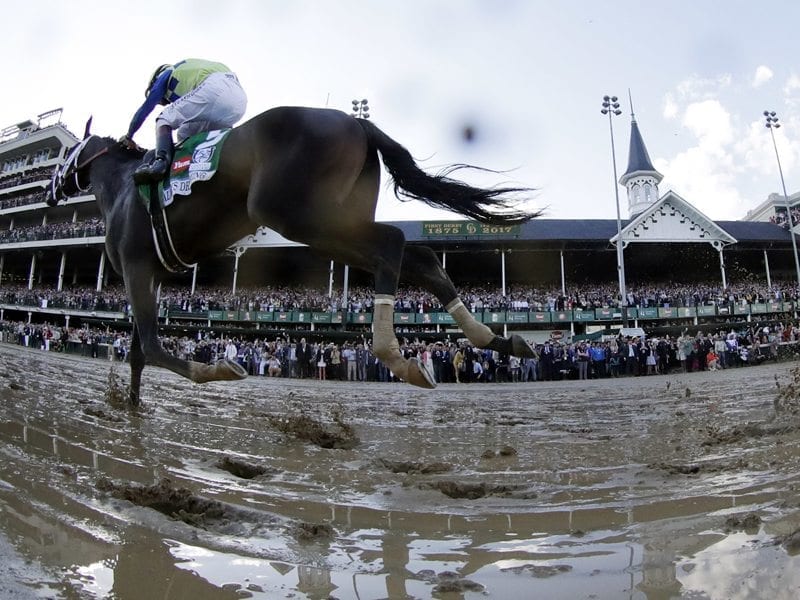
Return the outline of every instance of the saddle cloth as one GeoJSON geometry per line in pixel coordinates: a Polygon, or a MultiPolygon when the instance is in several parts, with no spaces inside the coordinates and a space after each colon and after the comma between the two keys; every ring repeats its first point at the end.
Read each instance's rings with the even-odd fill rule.
{"type": "MultiPolygon", "coordinates": [[[[188,138],[176,146],[168,178],[158,184],[158,192],[161,197],[161,205],[165,207],[170,205],[177,195],[190,196],[192,184],[197,181],[209,181],[216,172],[221,154],[223,143],[231,129],[202,132],[188,138]]],[[[139,192],[149,209],[151,184],[143,184],[138,186],[139,192]]]]}

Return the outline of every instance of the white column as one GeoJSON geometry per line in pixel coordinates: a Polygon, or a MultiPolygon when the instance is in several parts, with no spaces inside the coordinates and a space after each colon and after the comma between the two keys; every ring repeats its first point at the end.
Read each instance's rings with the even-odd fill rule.
{"type": "Polygon", "coordinates": [[[345,317],[343,323],[346,324],[347,305],[348,301],[349,279],[349,265],[345,264],[344,268],[343,283],[342,309],[344,313],[345,317]]]}
{"type": "Polygon", "coordinates": [[[447,255],[446,251],[442,251],[442,266],[446,271],[446,259],[447,255]]]}
{"type": "Polygon", "coordinates": [[[770,270],[767,251],[766,249],[763,250],[765,266],[767,283],[768,288],[771,290],[771,279],[770,270]]]}
{"type": "Polygon", "coordinates": [[[4,261],[5,255],[3,254],[1,255],[0,256],[0,283],[2,283],[2,279],[4,267],[4,261]]]}
{"type": "Polygon", "coordinates": [[[57,291],[62,291],[63,287],[63,282],[66,263],[66,250],[62,250],[61,257],[57,285],[57,291]]]}
{"type": "Polygon", "coordinates": [[[506,251],[502,249],[501,254],[501,278],[502,296],[505,297],[506,295],[506,278],[505,259],[506,251]]]}
{"type": "Polygon", "coordinates": [[[719,250],[719,256],[721,273],[723,289],[727,288],[726,276],[724,259],[723,254],[723,250],[721,247],[719,250]]]}
{"type": "Polygon", "coordinates": [[[33,286],[34,278],[36,263],[36,255],[34,252],[31,257],[30,268],[29,270],[28,289],[31,290],[33,286]]]}
{"type": "Polygon", "coordinates": [[[198,263],[195,263],[193,269],[192,281],[191,288],[191,295],[195,295],[196,285],[198,267],[198,263]]]}
{"type": "Polygon", "coordinates": [[[332,299],[333,292],[334,272],[334,262],[335,261],[331,260],[329,270],[329,286],[328,293],[329,299],[332,299]]]}
{"type": "Polygon", "coordinates": [[[240,257],[245,253],[246,249],[245,247],[240,246],[235,249],[235,261],[233,277],[232,290],[232,294],[235,294],[237,287],[238,269],[240,257]]]}
{"type": "Polygon", "coordinates": [[[560,252],[560,263],[561,283],[562,295],[566,297],[565,274],[565,268],[564,253],[562,249],[560,252]]]}
{"type": "Polygon", "coordinates": [[[96,283],[96,291],[99,292],[102,290],[103,275],[104,273],[106,256],[105,255],[105,251],[102,251],[99,263],[97,278],[96,283]]]}

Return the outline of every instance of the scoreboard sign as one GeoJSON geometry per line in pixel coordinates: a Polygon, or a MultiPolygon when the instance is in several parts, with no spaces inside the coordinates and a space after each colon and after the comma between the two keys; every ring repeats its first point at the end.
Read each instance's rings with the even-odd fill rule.
{"type": "Polygon", "coordinates": [[[520,235],[521,229],[520,225],[491,225],[485,224],[475,221],[426,221],[422,223],[422,237],[471,237],[494,236],[516,236],[520,235]]]}

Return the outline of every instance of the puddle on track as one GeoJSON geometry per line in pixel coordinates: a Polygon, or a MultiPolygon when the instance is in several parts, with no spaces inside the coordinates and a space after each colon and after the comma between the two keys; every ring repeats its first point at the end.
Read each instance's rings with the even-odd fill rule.
{"type": "MultiPolygon", "coordinates": [[[[252,378],[242,382],[194,385],[160,369],[145,369],[144,408],[136,414],[104,403],[111,363],[39,352],[0,343],[0,533],[11,545],[0,544],[1,557],[30,598],[431,598],[796,598],[800,592],[800,557],[779,542],[800,528],[800,422],[774,417],[776,381],[788,383],[792,364],[780,364],[712,373],[583,382],[447,386],[429,392],[398,384],[357,384],[252,378]],[[325,427],[350,426],[359,443],[353,448],[326,449],[297,438],[290,427],[275,427],[276,420],[301,418],[325,427]],[[166,507],[162,512],[129,501],[119,490],[140,490],[166,480],[166,496],[203,501],[166,507]],[[725,521],[752,513],[761,518],[754,529],[731,528],[725,521]],[[222,506],[211,516],[195,506],[222,506]],[[36,577],[22,567],[36,565],[36,577]]],[[[127,381],[127,366],[114,365],[117,373],[127,381]]]]}

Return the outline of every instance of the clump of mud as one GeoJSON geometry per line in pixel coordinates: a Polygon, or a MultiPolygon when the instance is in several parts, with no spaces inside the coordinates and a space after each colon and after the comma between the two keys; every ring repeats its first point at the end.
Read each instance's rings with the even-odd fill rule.
{"type": "Polygon", "coordinates": [[[740,471],[749,467],[749,463],[743,458],[739,458],[733,461],[719,460],[712,460],[695,463],[677,463],[661,462],[651,463],[646,466],[651,469],[666,471],[670,475],[694,475],[702,473],[717,473],[727,471],[740,471]]]}
{"type": "Polygon", "coordinates": [[[537,496],[534,492],[524,493],[517,493],[518,488],[514,486],[498,485],[491,485],[484,482],[461,482],[449,480],[443,480],[434,482],[420,484],[420,489],[429,488],[439,490],[448,497],[456,499],[466,499],[473,500],[489,496],[503,496],[507,497],[511,496],[523,498],[532,498],[537,496]]]}
{"type": "Polygon", "coordinates": [[[215,534],[245,537],[270,535],[283,527],[281,520],[273,514],[236,507],[214,500],[196,495],[186,488],[176,486],[169,478],[163,478],[155,485],[145,485],[125,483],[117,483],[105,477],[100,477],[96,484],[97,489],[119,499],[128,501],[135,505],[155,510],[175,520],[215,534]]]}
{"type": "Polygon", "coordinates": [[[104,409],[97,406],[87,406],[83,411],[86,415],[95,417],[102,420],[118,423],[125,421],[123,418],[104,409]]]}
{"type": "Polygon", "coordinates": [[[481,459],[490,459],[498,457],[496,456],[505,457],[512,457],[518,454],[517,450],[511,446],[507,445],[502,447],[497,451],[490,449],[485,450],[481,455],[481,459]]]}
{"type": "Polygon", "coordinates": [[[253,479],[257,477],[270,474],[274,474],[275,471],[261,465],[252,464],[244,461],[226,456],[215,463],[215,467],[225,471],[237,477],[244,479],[253,479]]]}
{"type": "Polygon", "coordinates": [[[409,461],[395,461],[382,458],[378,459],[379,464],[394,473],[419,474],[435,474],[447,472],[451,470],[452,466],[446,463],[440,462],[435,462],[429,463],[409,461]]]}
{"type": "Polygon", "coordinates": [[[725,531],[730,532],[743,530],[750,534],[756,534],[762,522],[761,518],[757,513],[751,512],[750,513],[744,514],[730,515],[725,522],[725,531]]]}
{"type": "Polygon", "coordinates": [[[282,433],[294,436],[298,439],[309,442],[326,449],[352,449],[360,443],[352,426],[344,421],[341,407],[336,407],[331,413],[332,425],[327,425],[303,412],[284,416],[266,415],[270,425],[282,433]]]}
{"type": "Polygon", "coordinates": [[[662,462],[657,463],[652,463],[647,466],[650,468],[665,471],[671,475],[683,474],[688,475],[696,474],[700,472],[700,466],[697,464],[674,464],[662,462]]]}
{"type": "Polygon", "coordinates": [[[431,570],[426,569],[418,572],[416,576],[420,579],[429,583],[435,584],[432,591],[435,598],[444,594],[463,594],[466,592],[482,592],[486,589],[482,584],[463,578],[457,573],[450,571],[444,571],[438,574],[431,570]]]}
{"type": "Polygon", "coordinates": [[[520,575],[527,574],[536,578],[548,578],[563,573],[568,572],[572,570],[572,566],[566,564],[544,565],[525,564],[520,566],[499,569],[502,572],[508,572],[520,575]]]}
{"type": "Polygon", "coordinates": [[[197,496],[186,488],[175,487],[170,479],[164,477],[158,484],[147,486],[134,484],[128,485],[118,484],[106,478],[101,478],[96,485],[99,490],[110,493],[114,497],[126,500],[136,505],[151,508],[174,519],[179,520],[194,526],[204,528],[209,520],[218,520],[228,517],[228,510],[222,503],[197,496]]]}
{"type": "Polygon", "coordinates": [[[794,556],[800,554],[800,528],[794,532],[788,535],[778,538],[777,540],[787,552],[789,555],[794,556]]]}
{"type": "Polygon", "coordinates": [[[297,522],[291,529],[291,533],[298,541],[305,542],[323,542],[333,539],[334,535],[334,530],[329,524],[324,524],[301,522],[297,522]]]}

